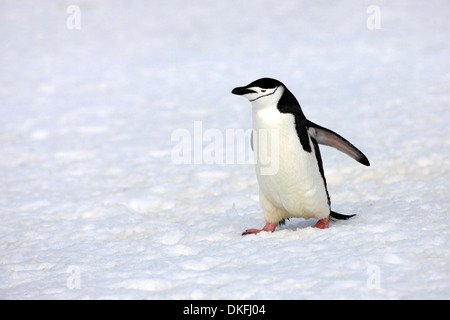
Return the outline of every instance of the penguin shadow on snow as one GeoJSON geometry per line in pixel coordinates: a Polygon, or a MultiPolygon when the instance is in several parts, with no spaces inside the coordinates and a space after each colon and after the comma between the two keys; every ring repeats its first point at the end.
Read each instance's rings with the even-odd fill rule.
{"type": "MultiPolygon", "coordinates": [[[[286,220],[283,224],[279,224],[278,229],[279,227],[278,231],[287,230],[298,232],[300,232],[305,229],[321,230],[323,229],[314,228],[315,225],[318,221],[318,219],[310,218],[312,219],[295,218],[293,219],[286,219],[286,220]]],[[[333,228],[339,227],[345,225],[349,225],[347,224],[351,222],[342,221],[338,221],[332,218],[331,217],[329,227],[333,228]]]]}
{"type": "Polygon", "coordinates": [[[308,219],[308,220],[300,218],[300,219],[288,219],[283,223],[279,225],[279,231],[284,230],[297,231],[301,231],[302,229],[309,228],[309,227],[313,228],[316,223],[317,223],[318,219],[308,219]]]}

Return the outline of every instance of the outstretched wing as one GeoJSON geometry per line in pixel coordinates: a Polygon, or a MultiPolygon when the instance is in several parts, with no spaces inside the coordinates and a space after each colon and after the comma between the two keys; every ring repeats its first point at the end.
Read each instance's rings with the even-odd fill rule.
{"type": "Polygon", "coordinates": [[[344,138],[338,134],[330,130],[320,126],[308,120],[307,119],[308,134],[313,138],[320,144],[329,146],[335,148],[353,158],[357,161],[364,165],[370,166],[369,160],[367,158],[363,153],[348,141],[344,138]]]}

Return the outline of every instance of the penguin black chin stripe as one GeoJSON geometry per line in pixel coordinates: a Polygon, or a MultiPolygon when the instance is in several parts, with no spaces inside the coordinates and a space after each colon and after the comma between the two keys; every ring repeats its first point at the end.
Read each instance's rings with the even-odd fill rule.
{"type": "Polygon", "coordinates": [[[274,91],[268,94],[260,96],[252,100],[249,100],[252,102],[264,97],[265,97],[275,94],[275,93],[278,89],[278,86],[274,91]]]}
{"type": "Polygon", "coordinates": [[[243,234],[256,234],[262,231],[274,231],[277,225],[283,222],[287,219],[296,217],[308,219],[312,218],[317,219],[316,228],[324,229],[328,228],[330,216],[336,219],[347,219],[354,215],[344,215],[331,210],[330,201],[319,144],[330,146],[348,155],[366,166],[370,165],[367,157],[347,140],[330,130],[315,124],[306,118],[298,101],[285,85],[276,79],[268,78],[262,78],[252,82],[246,86],[233,89],[232,93],[246,97],[252,103],[253,111],[253,131],[257,132],[262,129],[267,131],[276,130],[280,138],[277,148],[268,147],[267,140],[263,143],[258,141],[259,152],[266,152],[260,154],[269,154],[274,150],[278,150],[278,171],[271,174],[264,174],[262,168],[265,163],[260,163],[258,157],[255,165],[259,189],[260,201],[266,224],[263,229],[248,229],[243,234]],[[265,109],[271,112],[258,112],[265,109]]]}

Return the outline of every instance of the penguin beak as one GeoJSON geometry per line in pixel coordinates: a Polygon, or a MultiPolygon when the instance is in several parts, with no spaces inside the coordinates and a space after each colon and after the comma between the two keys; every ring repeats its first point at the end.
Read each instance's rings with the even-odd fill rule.
{"type": "Polygon", "coordinates": [[[246,87],[237,87],[232,90],[232,94],[239,95],[243,95],[253,93],[257,93],[253,90],[249,89],[246,87]]]}

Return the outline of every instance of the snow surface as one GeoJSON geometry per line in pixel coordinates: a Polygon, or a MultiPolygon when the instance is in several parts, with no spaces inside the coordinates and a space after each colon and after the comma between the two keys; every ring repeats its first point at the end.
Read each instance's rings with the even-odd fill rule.
{"type": "Polygon", "coordinates": [[[446,299],[450,299],[450,204],[449,200],[450,110],[450,1],[417,1],[213,1],[122,1],[4,0],[0,2],[0,217],[0,299],[446,299]],[[308,119],[342,134],[364,152],[373,164],[367,168],[332,148],[321,148],[334,211],[358,214],[350,220],[332,223],[327,230],[314,229],[312,220],[293,219],[273,233],[241,237],[245,228],[264,226],[253,165],[249,164],[174,164],[172,132],[181,129],[194,134],[194,123],[201,123],[203,132],[208,130],[247,129],[251,127],[251,107],[247,101],[230,93],[231,89],[268,75],[283,81],[298,98],[308,119]],[[368,7],[375,4],[381,11],[380,29],[367,28],[368,7]],[[68,29],[69,5],[80,6],[80,29],[68,29]]]}

